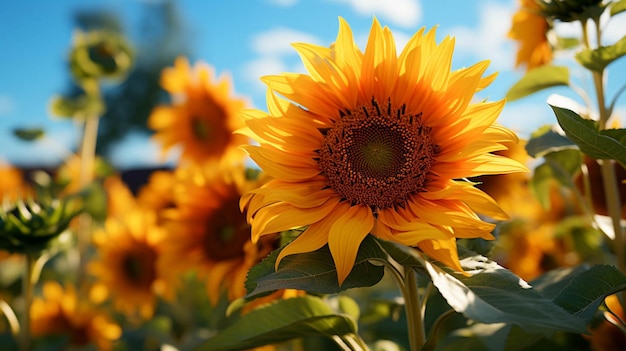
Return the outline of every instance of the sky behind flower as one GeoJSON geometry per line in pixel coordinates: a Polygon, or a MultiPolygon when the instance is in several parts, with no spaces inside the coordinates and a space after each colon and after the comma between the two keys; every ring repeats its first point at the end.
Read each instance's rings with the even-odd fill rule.
{"type": "MultiPolygon", "coordinates": [[[[183,0],[175,2],[191,37],[192,61],[201,60],[214,66],[218,74],[228,74],[232,78],[235,95],[248,99],[251,107],[265,109],[265,88],[258,77],[289,71],[304,72],[304,68],[290,42],[307,42],[327,46],[334,41],[338,27],[338,16],[344,17],[352,28],[358,44],[363,50],[374,14],[383,25],[391,27],[399,52],[411,35],[422,27],[437,27],[438,42],[448,34],[457,38],[452,68],[466,67],[482,60],[492,60],[488,73],[499,72],[499,77],[478,97],[500,100],[513,83],[523,75],[523,70],[513,70],[516,45],[505,37],[518,4],[513,0],[484,0],[478,1],[444,0],[433,1],[417,0],[319,0],[192,1],[183,0]]],[[[102,8],[118,12],[126,29],[135,28],[141,14],[142,3],[160,0],[127,1],[117,0],[61,0],[52,2],[11,2],[4,5],[0,17],[0,68],[0,161],[26,165],[56,165],[78,141],[77,129],[71,121],[53,118],[47,110],[52,95],[63,92],[68,78],[64,60],[71,43],[73,14],[77,9],[102,8]],[[10,132],[16,127],[39,127],[47,129],[48,137],[34,144],[25,143],[15,139],[10,132]]],[[[525,138],[540,125],[553,122],[554,118],[545,102],[547,97],[554,92],[571,96],[567,90],[552,89],[528,99],[508,103],[499,121],[525,138]]],[[[146,166],[160,162],[157,146],[140,136],[130,135],[114,149],[113,161],[120,167],[146,166]]],[[[613,77],[625,77],[626,64],[619,62],[609,67],[613,72],[609,80],[609,98],[613,96],[623,82],[613,77]]],[[[607,29],[604,38],[607,45],[626,35],[626,21],[617,20],[607,29]]],[[[580,78],[581,83],[591,87],[590,82],[584,71],[573,69],[572,75],[580,78]]],[[[559,28],[559,33],[575,35],[577,27],[564,25],[559,28]]],[[[624,97],[619,101],[617,111],[626,116],[626,103],[624,97]]]]}

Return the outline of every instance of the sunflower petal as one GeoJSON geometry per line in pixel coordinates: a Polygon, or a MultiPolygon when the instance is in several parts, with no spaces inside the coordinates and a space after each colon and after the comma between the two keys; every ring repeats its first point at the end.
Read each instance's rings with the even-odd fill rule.
{"type": "Polygon", "coordinates": [[[339,284],[341,285],[353,268],[357,253],[361,243],[365,237],[369,234],[374,225],[374,218],[370,208],[363,206],[351,206],[334,222],[330,229],[328,236],[328,242],[330,250],[336,266],[339,284]]]}

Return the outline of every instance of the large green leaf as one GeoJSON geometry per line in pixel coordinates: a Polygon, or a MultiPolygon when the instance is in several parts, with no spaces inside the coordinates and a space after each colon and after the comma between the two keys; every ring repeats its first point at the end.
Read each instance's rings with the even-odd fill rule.
{"type": "Polygon", "coordinates": [[[559,124],[562,128],[570,140],[577,144],[583,153],[595,159],[611,159],[615,160],[624,166],[626,163],[626,145],[615,138],[617,132],[599,131],[594,121],[590,120],[584,119],[571,110],[566,109],[554,106],[551,106],[554,111],[559,124]]]}
{"type": "Polygon", "coordinates": [[[626,276],[613,266],[607,265],[598,265],[590,268],[590,269],[580,273],[573,278],[568,286],[558,295],[554,298],[554,302],[568,311],[575,314],[588,322],[590,322],[599,306],[607,296],[622,290],[626,290],[626,276]]]}
{"type": "Polygon", "coordinates": [[[626,35],[624,37],[614,44],[609,46],[604,46],[594,49],[586,49],[577,53],[575,57],[578,62],[586,68],[590,70],[599,72],[603,70],[611,63],[626,54],[626,35]]]}
{"type": "Polygon", "coordinates": [[[566,149],[578,148],[576,144],[575,144],[565,136],[555,131],[552,126],[548,125],[542,127],[534,133],[528,141],[525,147],[526,151],[531,157],[536,158],[540,157],[550,152],[558,151],[566,149]]]}
{"type": "Polygon", "coordinates": [[[575,267],[566,267],[552,270],[545,273],[531,281],[530,283],[533,287],[536,290],[543,296],[550,299],[553,299],[557,296],[564,290],[566,286],[570,284],[574,277],[584,271],[588,270],[590,266],[584,265],[580,265],[575,267]]]}
{"type": "Polygon", "coordinates": [[[384,274],[384,267],[380,265],[374,265],[369,260],[374,258],[386,260],[386,255],[373,240],[369,235],[362,243],[358,252],[353,269],[341,286],[338,285],[337,272],[329,249],[327,245],[314,252],[286,256],[281,262],[279,268],[275,271],[275,263],[280,250],[276,250],[260,263],[255,266],[249,271],[245,285],[248,293],[246,298],[254,298],[281,289],[298,289],[310,292],[330,294],[335,293],[351,288],[372,286],[381,280],[384,274]]]}
{"type": "Polygon", "coordinates": [[[299,337],[310,336],[328,336],[352,334],[356,333],[357,327],[355,321],[345,314],[339,314],[331,308],[321,298],[310,296],[302,296],[294,298],[279,300],[273,303],[256,309],[242,316],[231,325],[197,347],[196,351],[218,351],[241,350],[284,341],[299,337]]]}
{"type": "Polygon", "coordinates": [[[610,15],[613,16],[614,16],[619,13],[626,11],[626,0],[619,0],[621,1],[614,2],[611,4],[610,11],[610,15]]]}
{"type": "Polygon", "coordinates": [[[469,319],[484,323],[511,323],[533,332],[546,332],[561,330],[579,333],[586,333],[585,322],[580,318],[566,311],[551,301],[542,296],[523,280],[508,270],[482,256],[466,252],[461,259],[461,265],[472,276],[453,275],[428,261],[424,261],[425,266],[434,284],[452,308],[469,319]]]}
{"type": "Polygon", "coordinates": [[[569,83],[569,69],[564,66],[542,66],[528,71],[524,77],[523,77],[510,88],[505,97],[510,101],[522,98],[541,90],[553,87],[568,85],[569,83]]]}

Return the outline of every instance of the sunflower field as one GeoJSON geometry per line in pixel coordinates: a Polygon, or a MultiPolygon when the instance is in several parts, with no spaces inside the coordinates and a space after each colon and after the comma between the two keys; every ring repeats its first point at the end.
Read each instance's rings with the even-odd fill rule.
{"type": "MultiPolygon", "coordinates": [[[[257,78],[265,85],[265,106],[257,107],[237,91],[231,75],[175,46],[181,42],[163,35],[148,45],[133,42],[105,16],[83,15],[65,53],[49,53],[65,59],[70,89],[52,96],[48,108],[56,120],[71,121],[81,136],[58,164],[41,168],[0,162],[0,351],[102,350],[107,351],[345,350],[364,351],[626,350],[626,129],[622,128],[619,100],[626,88],[626,79],[610,69],[626,55],[626,26],[618,41],[608,42],[602,36],[608,23],[624,23],[626,0],[519,0],[503,34],[516,48],[514,65],[520,77],[497,100],[480,94],[498,79],[487,59],[458,69],[452,64],[460,38],[438,35],[443,26],[422,26],[401,41],[380,16],[368,17],[369,31],[364,46],[342,14],[327,14],[337,20],[332,42],[293,42],[304,72],[278,71],[257,78]],[[119,136],[136,127],[145,129],[165,162],[151,168],[121,169],[107,157],[107,148],[119,141],[119,136]],[[567,91],[573,98],[553,94],[540,108],[550,110],[551,120],[525,138],[501,121],[506,104],[552,90],[567,91]],[[174,46],[169,55],[141,55],[142,49],[174,46]],[[556,27],[564,23],[578,28],[579,36],[561,35],[556,27]],[[617,89],[609,88],[608,81],[617,81],[617,89]]],[[[13,136],[26,144],[49,138],[43,127],[12,129],[13,136]]]]}

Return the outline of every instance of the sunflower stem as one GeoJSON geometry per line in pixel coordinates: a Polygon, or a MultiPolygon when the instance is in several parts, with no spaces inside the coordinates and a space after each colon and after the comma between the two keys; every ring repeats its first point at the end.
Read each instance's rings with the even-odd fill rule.
{"type": "Polygon", "coordinates": [[[405,302],[405,309],[407,317],[407,324],[411,351],[419,351],[425,343],[425,334],[422,310],[421,301],[418,289],[417,278],[417,272],[412,266],[404,266],[404,288],[403,290],[405,302]]]}
{"type": "MultiPolygon", "coordinates": [[[[80,151],[80,170],[79,181],[81,190],[83,190],[93,181],[93,177],[97,139],[99,123],[99,116],[90,116],[85,119],[83,135],[80,151]]],[[[90,237],[90,230],[92,222],[91,217],[88,213],[84,213],[79,216],[77,234],[78,260],[78,272],[77,276],[78,286],[82,285],[81,283],[84,279],[85,273],[85,257],[90,237]]]]}
{"type": "MultiPolygon", "coordinates": [[[[615,169],[615,161],[611,160],[601,160],[601,171],[608,213],[612,221],[614,234],[613,241],[613,247],[617,261],[617,267],[621,272],[626,273],[625,241],[624,234],[621,225],[621,202],[615,169]]],[[[597,101],[597,105],[599,114],[599,130],[606,129],[608,121],[610,117],[605,101],[604,82],[604,70],[599,71],[593,71],[592,74],[597,101]]],[[[583,36],[583,42],[586,48],[590,48],[586,22],[582,22],[583,36]]],[[[601,44],[601,27],[598,20],[594,20],[596,32],[597,47],[601,44]]],[[[622,292],[619,299],[622,309],[626,310],[626,293],[622,292]]]]}
{"type": "Polygon", "coordinates": [[[21,326],[19,329],[20,333],[19,338],[19,346],[21,351],[30,351],[31,347],[31,330],[30,311],[33,299],[34,276],[33,272],[34,272],[36,257],[31,253],[26,253],[24,275],[22,278],[22,297],[24,302],[21,326]]]}

